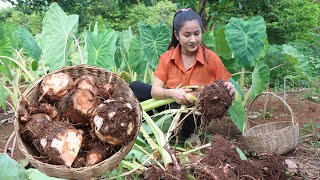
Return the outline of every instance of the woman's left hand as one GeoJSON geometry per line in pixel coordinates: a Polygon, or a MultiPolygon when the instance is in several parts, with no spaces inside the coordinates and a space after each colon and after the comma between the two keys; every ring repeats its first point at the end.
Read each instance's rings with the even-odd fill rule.
{"type": "Polygon", "coordinates": [[[233,97],[235,92],[235,89],[231,82],[227,81],[228,82],[224,82],[224,84],[228,90],[231,96],[233,97]]]}

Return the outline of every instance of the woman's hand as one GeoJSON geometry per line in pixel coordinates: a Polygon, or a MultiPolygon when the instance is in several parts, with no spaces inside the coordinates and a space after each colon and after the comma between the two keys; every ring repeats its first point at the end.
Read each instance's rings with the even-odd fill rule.
{"type": "Polygon", "coordinates": [[[228,82],[224,82],[224,84],[228,90],[231,96],[234,97],[235,89],[231,82],[227,81],[228,82]]]}
{"type": "Polygon", "coordinates": [[[187,93],[192,91],[192,89],[188,89],[181,88],[177,89],[170,89],[172,98],[176,100],[175,101],[179,104],[184,105],[189,105],[191,102],[188,100],[187,93]]]}

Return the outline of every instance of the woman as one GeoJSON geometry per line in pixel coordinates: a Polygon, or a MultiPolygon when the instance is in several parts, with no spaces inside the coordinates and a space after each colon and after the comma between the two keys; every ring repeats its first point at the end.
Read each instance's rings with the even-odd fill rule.
{"type": "MultiPolygon", "coordinates": [[[[158,66],[154,72],[155,77],[153,82],[152,87],[147,87],[136,82],[130,85],[137,96],[139,100],[145,100],[152,97],[156,99],[173,98],[178,104],[185,105],[191,104],[186,95],[186,94],[192,90],[184,88],[185,86],[196,85],[205,85],[217,80],[221,79],[225,81],[225,85],[231,94],[234,94],[234,89],[231,83],[228,81],[231,75],[226,69],[220,59],[216,54],[201,43],[201,41],[203,30],[202,20],[199,14],[191,9],[183,9],[176,13],[173,20],[173,31],[171,41],[168,48],[168,51],[161,55],[158,66]],[[151,95],[149,95],[150,90],[151,88],[151,95]]],[[[181,136],[188,138],[195,128],[193,117],[188,116],[182,126],[181,136]]]]}

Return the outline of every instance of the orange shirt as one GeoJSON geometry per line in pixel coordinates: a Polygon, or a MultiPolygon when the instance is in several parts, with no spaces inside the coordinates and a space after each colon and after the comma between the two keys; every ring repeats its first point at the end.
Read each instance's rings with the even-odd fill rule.
{"type": "Polygon", "coordinates": [[[221,80],[228,81],[231,75],[226,69],[218,56],[214,52],[207,48],[201,46],[197,49],[194,62],[191,68],[185,71],[180,51],[182,47],[179,45],[175,48],[167,51],[160,56],[159,63],[157,68],[154,72],[154,75],[159,79],[165,82],[167,88],[175,88],[181,84],[182,86],[197,85],[205,85],[210,83],[216,80],[221,80]]]}

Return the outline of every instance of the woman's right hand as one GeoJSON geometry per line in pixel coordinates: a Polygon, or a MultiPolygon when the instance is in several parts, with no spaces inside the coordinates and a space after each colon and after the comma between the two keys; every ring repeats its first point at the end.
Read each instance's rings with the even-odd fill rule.
{"type": "Polygon", "coordinates": [[[192,89],[188,89],[180,88],[178,89],[170,89],[172,98],[176,100],[175,101],[179,104],[183,105],[187,105],[191,103],[188,99],[187,94],[188,93],[192,91],[192,89]]]}

